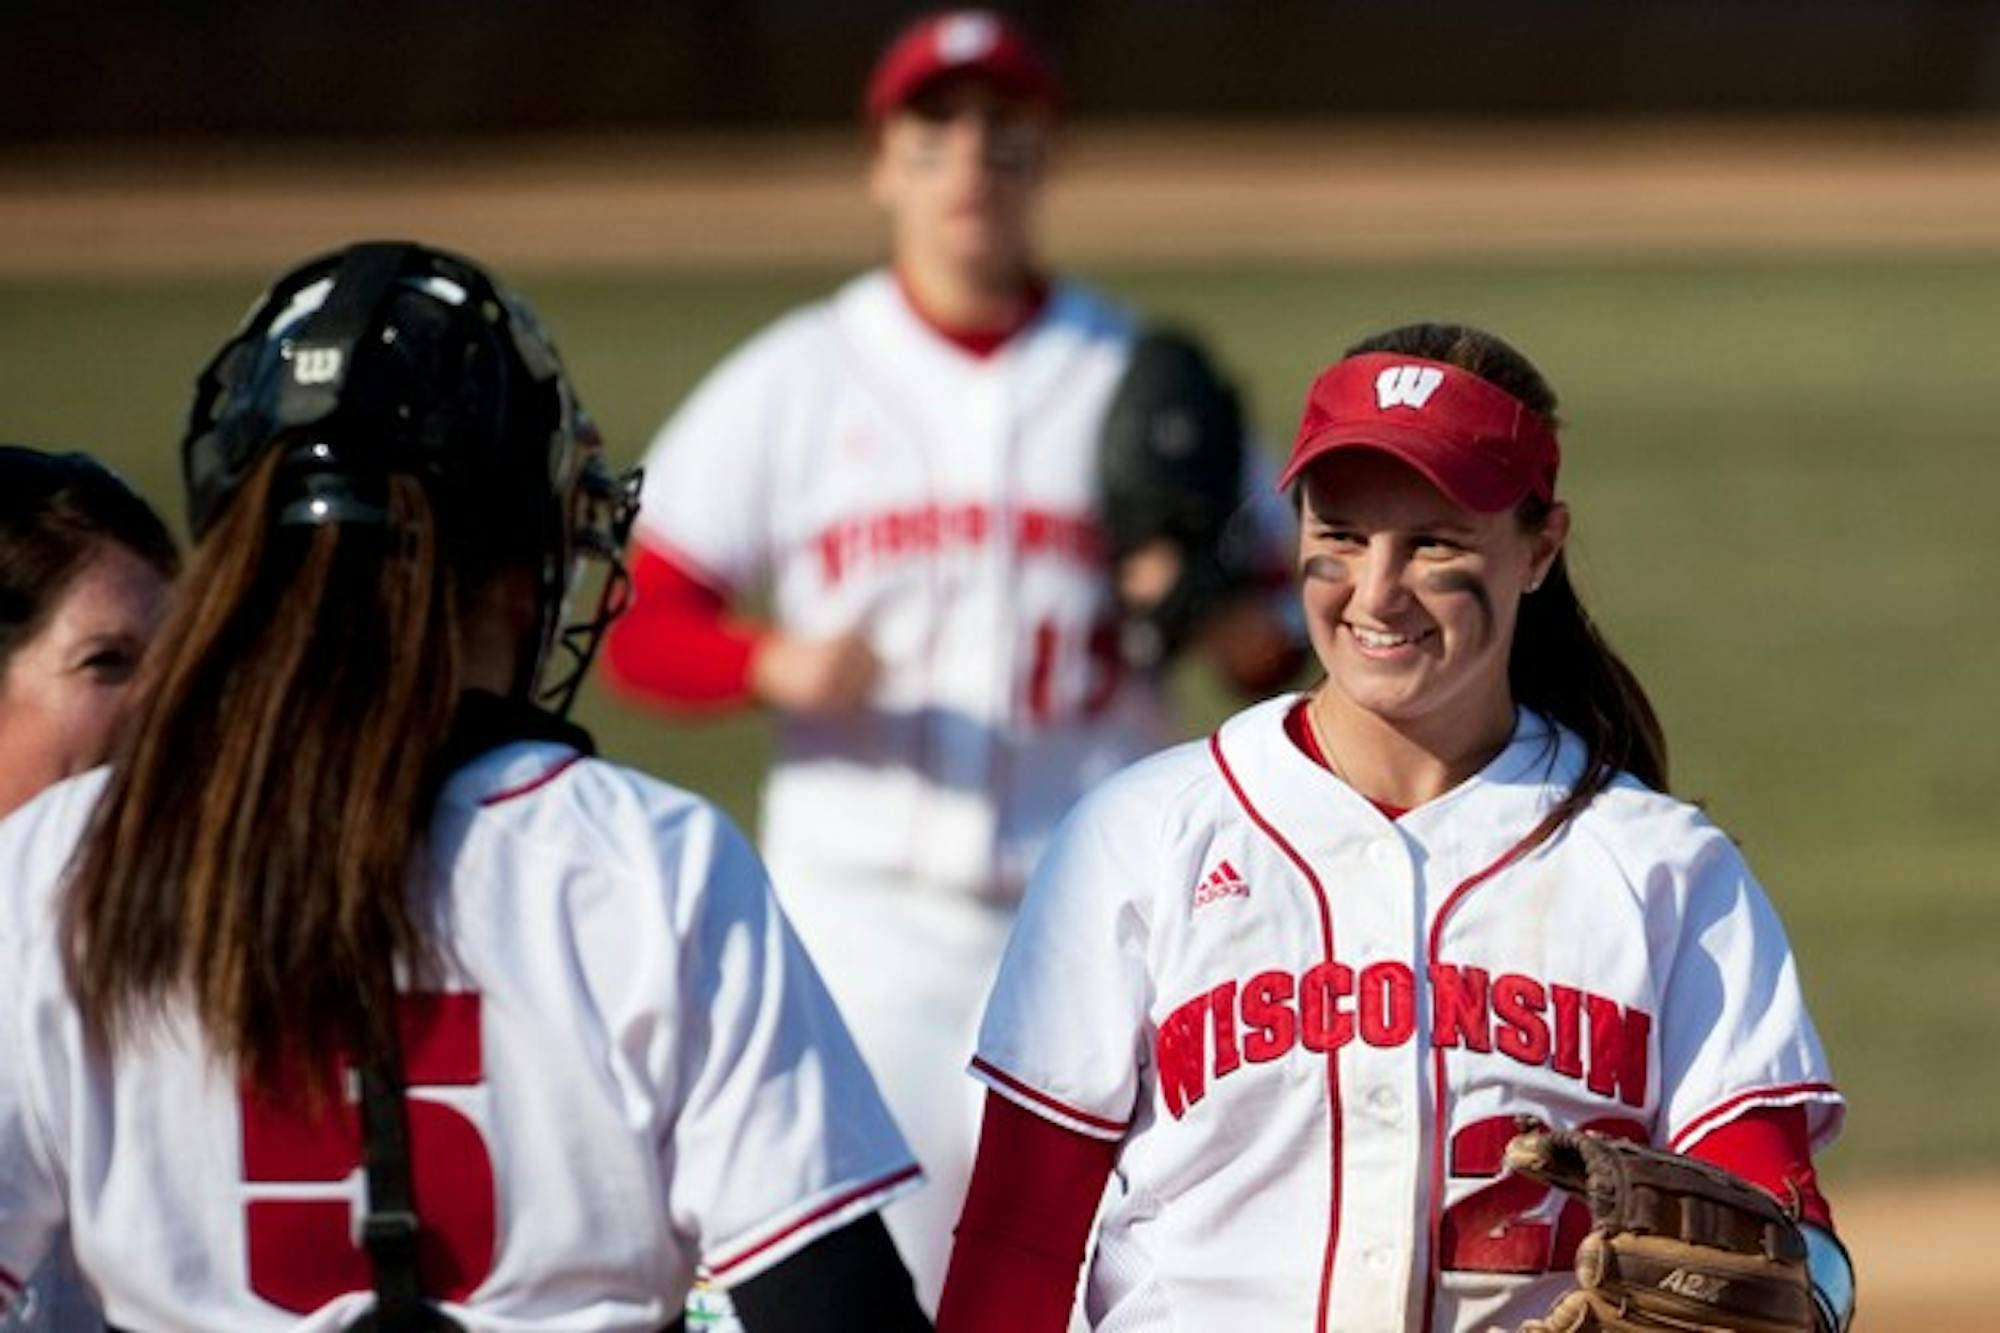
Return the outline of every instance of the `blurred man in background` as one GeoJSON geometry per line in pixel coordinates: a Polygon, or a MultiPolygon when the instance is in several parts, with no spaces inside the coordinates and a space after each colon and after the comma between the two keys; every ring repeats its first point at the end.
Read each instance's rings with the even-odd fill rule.
{"type": "MultiPolygon", "coordinates": [[[[1060,94],[1050,63],[1015,25],[983,10],[920,19],[887,46],[866,86],[870,195],[889,221],[890,261],[765,329],[723,362],[665,424],[650,449],[636,560],[637,604],[609,642],[612,674],[627,690],[681,713],[764,706],[778,717],[777,758],[763,793],[762,842],[781,898],[833,991],[933,1183],[885,1214],[928,1306],[935,1306],[976,1138],[978,1091],[963,1074],[978,1016],[1028,872],[1053,828],[1082,790],[1168,738],[1170,726],[1158,672],[1132,669],[1120,651],[1120,596],[1156,597],[1174,571],[1110,559],[1098,507],[1097,442],[1137,335],[1132,319],[1089,291],[1049,276],[1038,261],[1032,224],[1048,169],[1060,94]],[[768,620],[737,609],[758,592],[769,596],[768,620]]],[[[1228,632],[1203,635],[1226,676],[1245,689],[1267,688],[1296,664],[1294,636],[1254,598],[1227,608],[1228,632]]],[[[1271,559],[1283,570],[1288,537],[1282,506],[1268,524],[1271,559]]]]}

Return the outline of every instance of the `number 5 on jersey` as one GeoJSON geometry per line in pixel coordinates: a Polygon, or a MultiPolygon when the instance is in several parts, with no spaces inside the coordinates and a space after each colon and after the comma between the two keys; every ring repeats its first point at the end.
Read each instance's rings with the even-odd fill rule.
{"type": "MultiPolygon", "coordinates": [[[[240,1098],[249,1280],[254,1293],[283,1310],[305,1314],[348,1292],[372,1288],[372,1269],[358,1241],[354,1200],[366,1197],[356,1178],[364,1164],[358,1108],[344,1096],[309,1112],[301,1088],[278,1100],[247,1089],[240,1098]]],[[[413,1191],[424,1224],[418,1256],[424,1289],[443,1299],[464,1300],[485,1278],[492,1267],[496,1228],[496,1193],[490,1156],[477,1126],[458,1110],[423,1094],[426,1088],[478,1086],[483,1080],[480,997],[475,993],[405,995],[399,1003],[413,1191]]],[[[345,1078],[331,1084],[344,1091],[345,1078]]]]}

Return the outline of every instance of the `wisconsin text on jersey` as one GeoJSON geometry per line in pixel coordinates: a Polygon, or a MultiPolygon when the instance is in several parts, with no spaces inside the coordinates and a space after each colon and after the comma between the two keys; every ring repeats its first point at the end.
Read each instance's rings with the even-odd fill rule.
{"type": "MultiPolygon", "coordinates": [[[[1357,1038],[1371,1047],[1392,1048],[1411,1042],[1418,1028],[1417,978],[1402,960],[1381,960],[1357,969],[1338,961],[1324,961],[1299,974],[1275,968],[1257,972],[1242,981],[1229,979],[1180,1005],[1159,1025],[1155,1049],[1161,1100],[1176,1120],[1204,1098],[1210,1076],[1220,1079],[1251,1065],[1275,1062],[1301,1049],[1316,1055],[1339,1050],[1357,1038]]],[[[1511,972],[1492,977],[1486,969],[1437,962],[1428,968],[1432,1001],[1428,1040],[1435,1046],[1496,1055],[1582,1081],[1594,1093],[1638,1108],[1645,1104],[1652,1015],[1603,996],[1511,972]]]]}
{"type": "Polygon", "coordinates": [[[1105,535],[1094,514],[1056,512],[1032,507],[1007,511],[982,502],[947,505],[929,504],[843,519],[816,535],[810,543],[819,555],[821,573],[828,584],[836,584],[862,564],[977,550],[1005,530],[1011,537],[1010,547],[1019,557],[1058,557],[1096,572],[1103,569],[1109,556],[1105,535]]]}

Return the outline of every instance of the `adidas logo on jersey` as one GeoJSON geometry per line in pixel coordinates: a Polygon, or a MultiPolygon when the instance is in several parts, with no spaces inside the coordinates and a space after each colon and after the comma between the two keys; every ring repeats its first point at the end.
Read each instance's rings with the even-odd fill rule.
{"type": "Polygon", "coordinates": [[[1227,897],[1248,897],[1250,891],[1247,883],[1228,860],[1224,858],[1194,887],[1193,906],[1199,908],[1227,897]]]}
{"type": "Polygon", "coordinates": [[[1376,390],[1379,410],[1385,411],[1398,406],[1422,409],[1443,381],[1443,371],[1435,366],[1402,365],[1386,368],[1376,378],[1376,390]]]}

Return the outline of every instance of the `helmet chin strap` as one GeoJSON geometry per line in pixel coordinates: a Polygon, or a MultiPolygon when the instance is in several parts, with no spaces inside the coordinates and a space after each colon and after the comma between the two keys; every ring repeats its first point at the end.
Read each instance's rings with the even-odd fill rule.
{"type": "Polygon", "coordinates": [[[514,658],[514,671],[507,698],[540,706],[539,682],[549,642],[546,631],[547,620],[544,616],[541,622],[532,629],[523,633],[518,641],[514,658]]]}
{"type": "Polygon", "coordinates": [[[545,693],[541,686],[542,676],[547,668],[560,632],[567,592],[563,568],[569,562],[554,551],[544,554],[541,569],[537,572],[536,613],[532,626],[524,632],[517,651],[515,678],[510,697],[538,706],[544,706],[545,693]]]}
{"type": "Polygon", "coordinates": [[[545,641],[547,619],[526,570],[504,570],[488,582],[460,593],[457,624],[461,690],[481,693],[522,706],[536,703],[536,680],[546,658],[545,641]]]}

